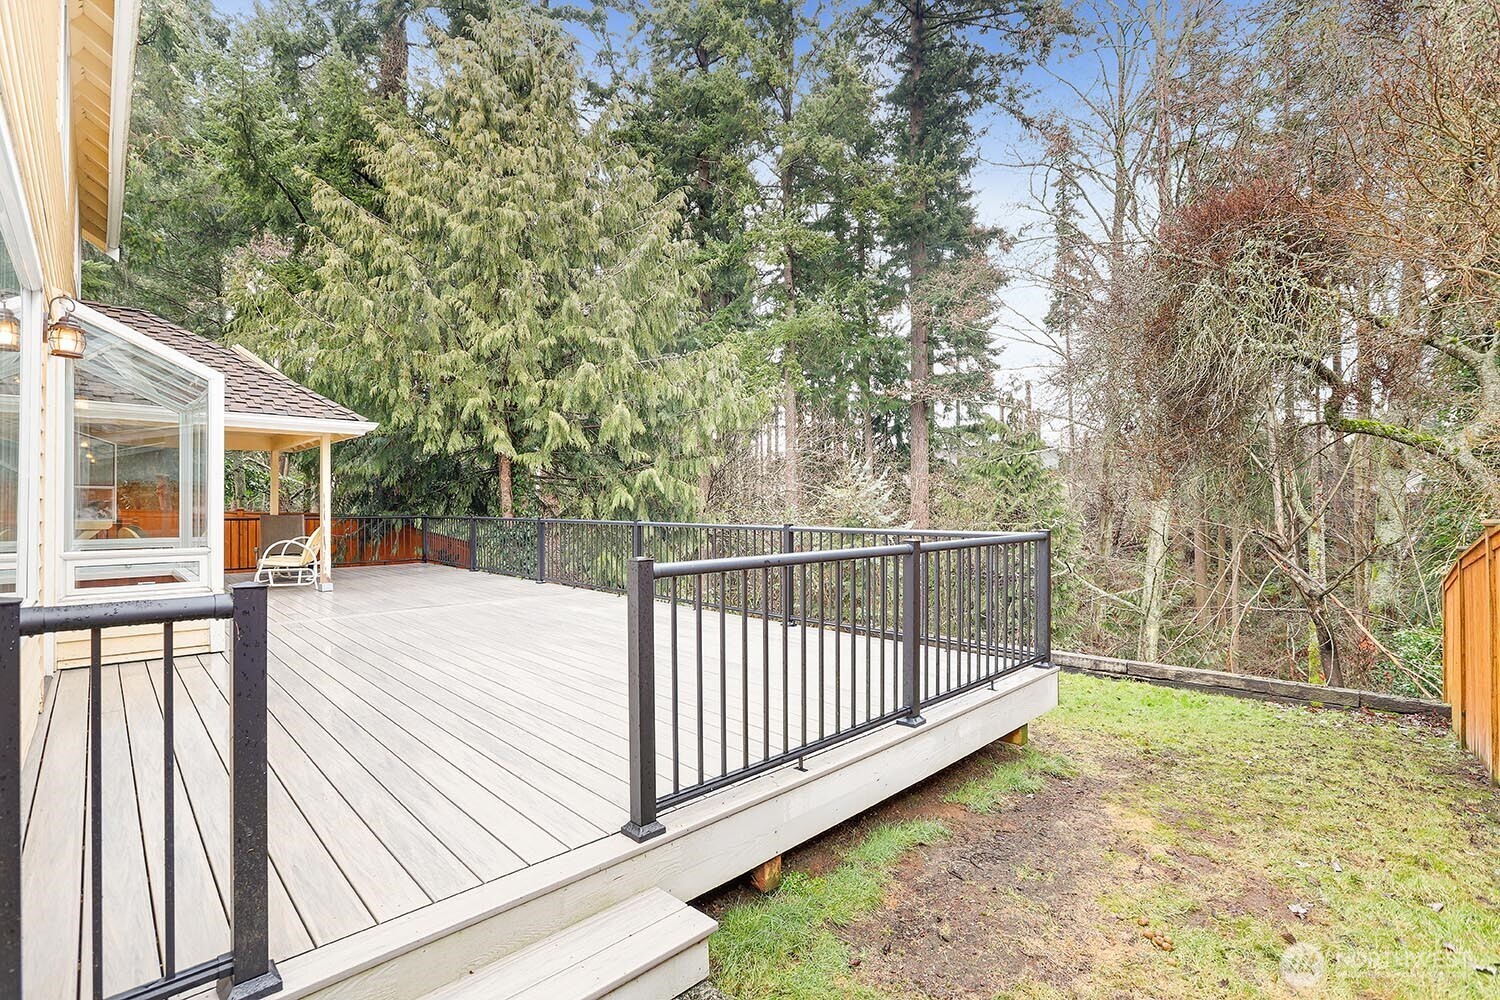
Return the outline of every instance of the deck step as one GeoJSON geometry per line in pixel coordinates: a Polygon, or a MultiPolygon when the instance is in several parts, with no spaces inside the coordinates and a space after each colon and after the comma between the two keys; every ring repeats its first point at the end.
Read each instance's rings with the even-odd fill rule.
{"type": "Polygon", "coordinates": [[[493,963],[481,967],[425,995],[421,1000],[644,1000],[669,1000],[702,981],[708,974],[707,938],[717,926],[715,921],[655,887],[493,963]]]}

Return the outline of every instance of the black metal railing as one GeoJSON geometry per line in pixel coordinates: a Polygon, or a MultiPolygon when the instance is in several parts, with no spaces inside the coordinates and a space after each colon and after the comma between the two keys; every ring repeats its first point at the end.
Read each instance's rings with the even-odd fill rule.
{"type": "MultiPolygon", "coordinates": [[[[268,940],[266,586],[242,582],[228,594],[53,607],[22,607],[17,598],[0,598],[0,996],[21,997],[23,919],[21,893],[22,850],[21,703],[20,638],[86,630],[90,637],[87,785],[88,906],[89,967],[83,970],[86,994],[98,1000],[105,996],[105,921],[103,860],[113,837],[141,837],[140,831],[113,830],[105,823],[102,792],[106,778],[102,735],[102,629],[121,626],[161,625],[163,630],[162,859],[162,942],[160,977],[113,995],[112,1000],[159,1000],[221,980],[233,1000],[250,1000],[276,992],[282,984],[270,960],[268,940]],[[229,884],[230,952],[180,968],[177,955],[176,830],[174,623],[214,619],[232,619],[230,801],[232,811],[229,884]]],[[[68,942],[34,941],[31,947],[68,947],[68,942]]],[[[78,905],[78,900],[58,900],[55,905],[78,905]]]]}
{"type": "Polygon", "coordinates": [[[922,708],[1050,659],[1050,533],[1034,532],[953,537],[913,537],[883,545],[659,562],[639,554],[627,566],[631,816],[623,831],[640,841],[664,832],[658,812],[767,770],[788,764],[887,723],[923,724],[922,708]]]}
{"type": "Polygon", "coordinates": [[[334,518],[336,562],[359,565],[427,562],[627,595],[630,610],[631,818],[625,832],[642,839],[660,831],[657,812],[891,722],[922,723],[921,708],[1050,658],[1050,536],[1046,531],[1017,533],[782,525],[532,518],[394,516],[334,518]]]}

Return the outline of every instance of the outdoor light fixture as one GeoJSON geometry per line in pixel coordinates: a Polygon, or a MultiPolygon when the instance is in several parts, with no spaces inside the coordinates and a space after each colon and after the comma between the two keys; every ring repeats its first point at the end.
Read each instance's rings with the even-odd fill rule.
{"type": "Polygon", "coordinates": [[[82,359],[86,345],[86,335],[82,326],[72,315],[77,302],[65,296],[59,296],[52,300],[51,306],[63,302],[63,315],[49,324],[47,331],[47,336],[49,351],[52,356],[69,359],[82,359]]]}
{"type": "Polygon", "coordinates": [[[21,326],[19,318],[14,311],[7,306],[0,306],[0,351],[14,352],[20,349],[21,326]]]}

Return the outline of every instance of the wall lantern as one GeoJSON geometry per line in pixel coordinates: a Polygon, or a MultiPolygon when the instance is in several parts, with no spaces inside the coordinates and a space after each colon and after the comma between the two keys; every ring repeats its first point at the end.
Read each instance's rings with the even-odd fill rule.
{"type": "Polygon", "coordinates": [[[60,296],[52,300],[52,305],[56,305],[60,300],[63,304],[63,315],[49,324],[47,330],[47,338],[49,351],[52,356],[68,359],[79,359],[83,357],[86,345],[86,335],[82,325],[71,315],[77,303],[65,296],[60,296]]]}
{"type": "Polygon", "coordinates": [[[0,351],[13,352],[20,350],[21,326],[19,318],[13,310],[6,306],[0,306],[0,351]]]}

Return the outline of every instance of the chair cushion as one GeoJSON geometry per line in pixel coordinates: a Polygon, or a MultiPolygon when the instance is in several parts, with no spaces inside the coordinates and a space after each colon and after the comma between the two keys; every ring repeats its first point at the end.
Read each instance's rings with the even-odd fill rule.
{"type": "Polygon", "coordinates": [[[260,563],[261,567],[274,568],[300,568],[311,563],[310,559],[296,555],[277,555],[263,558],[260,563]]]}

